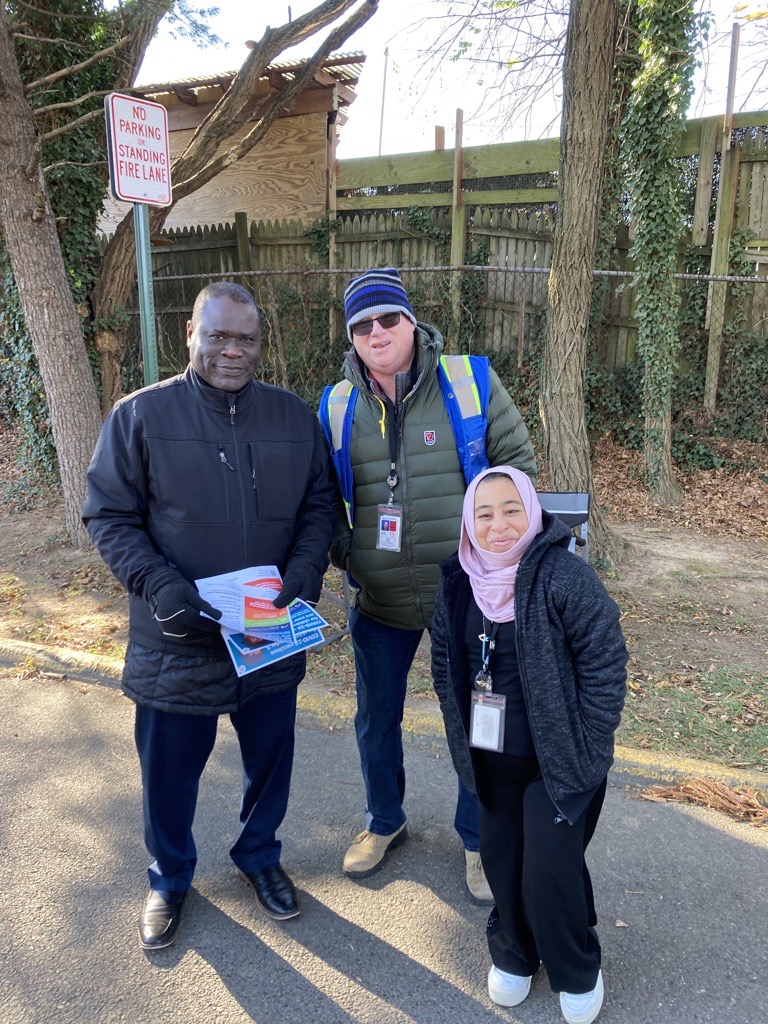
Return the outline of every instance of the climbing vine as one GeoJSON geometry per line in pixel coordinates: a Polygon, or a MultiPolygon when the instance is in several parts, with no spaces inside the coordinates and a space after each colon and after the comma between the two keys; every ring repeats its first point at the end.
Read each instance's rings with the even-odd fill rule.
{"type": "MultiPolygon", "coordinates": [[[[102,120],[96,117],[42,144],[40,156],[73,297],[87,328],[88,314],[87,298],[94,279],[98,258],[95,226],[107,187],[107,179],[102,120]]],[[[6,400],[6,408],[21,428],[22,449],[19,456],[25,473],[24,489],[30,494],[38,489],[38,483],[55,480],[57,464],[44,389],[9,265],[3,251],[0,285],[0,387],[6,400]]],[[[20,4],[15,18],[23,20],[23,34],[16,41],[17,58],[24,81],[37,80],[62,66],[82,61],[89,51],[108,45],[108,28],[99,21],[102,4],[96,0],[83,3],[59,0],[49,10],[20,4]]],[[[41,137],[60,128],[69,121],[98,109],[103,101],[99,95],[73,107],[62,106],[88,93],[107,88],[110,68],[105,61],[30,93],[29,104],[42,113],[35,119],[41,137]]]]}
{"type": "Polygon", "coordinates": [[[331,236],[343,226],[340,219],[332,217],[330,213],[326,213],[323,217],[316,221],[304,232],[304,236],[310,238],[318,255],[320,266],[328,266],[329,261],[331,236]]]}
{"type": "MultiPolygon", "coordinates": [[[[49,0],[45,4],[7,0],[6,8],[15,32],[15,53],[23,82],[36,84],[55,73],[80,67],[29,91],[27,100],[35,113],[35,125],[42,142],[39,155],[73,298],[83,323],[87,345],[94,334],[89,299],[100,260],[95,229],[107,190],[106,143],[102,113],[104,93],[126,84],[140,53],[125,46],[90,64],[87,59],[126,39],[167,13],[178,35],[193,35],[212,42],[216,40],[205,24],[213,8],[201,9],[185,0],[126,0],[117,5],[101,0],[49,0]]],[[[14,279],[0,239],[0,389],[4,410],[21,428],[21,460],[28,490],[55,479],[57,466],[44,388],[20,307],[14,279]]],[[[94,353],[90,361],[95,373],[97,361],[94,353]]]]}
{"type": "Polygon", "coordinates": [[[698,40],[706,38],[707,22],[694,12],[692,0],[670,5],[666,0],[637,0],[634,12],[638,35],[639,73],[635,76],[621,133],[623,158],[628,180],[634,240],[630,254],[635,264],[635,283],[637,299],[638,349],[644,366],[643,407],[645,426],[644,474],[646,483],[658,499],[673,500],[676,486],[671,473],[671,400],[674,376],[680,349],[678,327],[678,295],[674,279],[677,266],[677,247],[683,223],[676,154],[692,92],[692,81],[698,40]]]}

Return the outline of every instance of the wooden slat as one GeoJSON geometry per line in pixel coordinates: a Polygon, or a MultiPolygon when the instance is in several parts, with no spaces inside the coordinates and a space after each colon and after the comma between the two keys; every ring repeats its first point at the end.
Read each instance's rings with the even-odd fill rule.
{"type": "MultiPolygon", "coordinates": [[[[339,197],[337,203],[338,210],[383,209],[417,207],[451,207],[452,193],[445,193],[414,193],[395,195],[339,197]]],[[[529,189],[527,190],[515,190],[474,192],[468,191],[464,193],[466,202],[479,205],[524,205],[557,202],[557,191],[553,189],[529,189]]]]}
{"type": "MultiPolygon", "coordinates": [[[[345,190],[371,186],[402,185],[433,181],[453,181],[454,149],[448,149],[443,151],[400,154],[396,156],[357,158],[339,162],[338,186],[345,190]]],[[[480,147],[468,147],[464,149],[464,178],[493,177],[548,172],[556,170],[559,141],[555,139],[519,142],[480,147]]]]}
{"type": "Polygon", "coordinates": [[[707,243],[709,231],[711,201],[715,155],[719,132],[718,119],[712,118],[701,122],[699,165],[691,238],[691,243],[696,246],[701,246],[707,243]]]}

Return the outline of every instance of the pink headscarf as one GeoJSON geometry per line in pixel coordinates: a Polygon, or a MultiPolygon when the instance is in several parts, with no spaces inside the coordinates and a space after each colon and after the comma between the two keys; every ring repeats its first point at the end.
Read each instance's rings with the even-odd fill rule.
{"type": "Polygon", "coordinates": [[[473,479],[468,488],[464,500],[460,542],[458,551],[460,564],[469,577],[476,602],[484,616],[495,622],[509,622],[515,618],[514,593],[516,575],[521,558],[543,526],[541,509],[534,486],[526,474],[514,467],[500,466],[484,470],[473,479]],[[518,489],[528,520],[528,528],[507,552],[490,552],[478,546],[474,526],[474,509],[477,486],[484,478],[493,473],[501,473],[509,477],[518,489]]]}

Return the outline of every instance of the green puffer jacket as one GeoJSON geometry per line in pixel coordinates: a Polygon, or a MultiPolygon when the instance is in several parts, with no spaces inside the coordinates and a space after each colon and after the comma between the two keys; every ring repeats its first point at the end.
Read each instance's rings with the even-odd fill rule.
{"type": "MultiPolygon", "coordinates": [[[[343,512],[338,513],[330,559],[339,568],[347,568],[360,589],[356,608],[376,620],[398,628],[419,629],[430,625],[439,579],[439,563],[457,550],[465,484],[452,430],[436,373],[443,346],[442,337],[434,327],[419,322],[416,332],[418,375],[415,385],[398,406],[399,431],[395,503],[403,507],[402,545],[399,553],[376,549],[378,504],[387,504],[390,490],[386,482],[390,467],[389,423],[383,400],[372,392],[355,351],[348,353],[342,371],[359,389],[351,441],[351,460],[354,476],[354,529],[350,530],[343,512]]],[[[536,462],[528,431],[514,403],[492,370],[486,448],[490,465],[513,465],[535,478],[536,462]]]]}

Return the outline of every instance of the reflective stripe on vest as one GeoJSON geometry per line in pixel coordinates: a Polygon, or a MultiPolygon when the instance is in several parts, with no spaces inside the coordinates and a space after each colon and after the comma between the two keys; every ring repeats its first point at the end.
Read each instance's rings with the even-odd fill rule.
{"type": "Polygon", "coordinates": [[[337,452],[342,446],[344,420],[349,402],[350,394],[355,385],[346,379],[332,387],[327,397],[328,418],[330,430],[332,453],[337,452]]]}
{"type": "Polygon", "coordinates": [[[468,355],[445,355],[440,357],[440,363],[452,387],[462,419],[468,419],[473,416],[482,415],[482,411],[479,392],[477,384],[468,355]]]}

